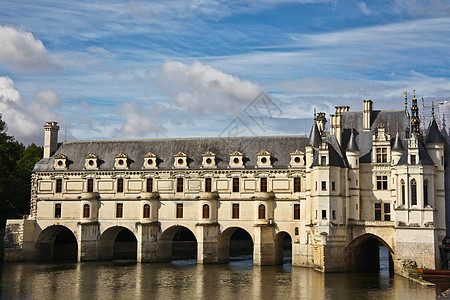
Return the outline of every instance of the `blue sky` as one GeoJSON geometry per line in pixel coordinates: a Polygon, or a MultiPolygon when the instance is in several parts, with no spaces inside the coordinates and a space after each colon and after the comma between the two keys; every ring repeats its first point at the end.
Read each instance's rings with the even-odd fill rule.
{"type": "Polygon", "coordinates": [[[303,134],[310,131],[314,109],[332,114],[336,105],[349,105],[351,110],[362,110],[362,99],[374,99],[376,109],[403,109],[404,103],[403,92],[416,90],[418,95],[424,97],[427,104],[450,99],[450,2],[442,0],[343,1],[277,0],[112,1],[4,1],[0,2],[0,111],[8,125],[8,132],[26,144],[34,142],[42,145],[44,121],[55,120],[61,124],[60,139],[146,138],[161,137],[218,136],[237,118],[245,123],[244,133],[262,135],[303,134]],[[261,127],[246,112],[261,91],[269,94],[277,108],[261,127]]]}

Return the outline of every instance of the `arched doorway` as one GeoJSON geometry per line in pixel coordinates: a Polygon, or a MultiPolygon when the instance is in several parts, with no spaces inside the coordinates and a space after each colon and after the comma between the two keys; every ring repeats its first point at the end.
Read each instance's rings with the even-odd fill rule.
{"type": "Polygon", "coordinates": [[[172,226],[164,231],[161,235],[158,242],[158,257],[160,261],[185,260],[197,260],[197,241],[196,237],[193,232],[189,229],[183,226],[172,226]]]}
{"type": "Polygon", "coordinates": [[[118,226],[114,226],[104,231],[97,243],[97,256],[98,260],[111,260],[115,259],[126,260],[137,260],[137,240],[135,234],[130,230],[124,227],[118,226]]]}
{"type": "Polygon", "coordinates": [[[372,234],[364,234],[351,242],[346,249],[348,258],[347,258],[350,263],[350,270],[357,272],[375,272],[380,271],[393,273],[394,269],[393,260],[392,256],[393,252],[389,245],[384,240],[377,236],[372,234]]]}
{"type": "Polygon", "coordinates": [[[285,263],[292,263],[292,239],[289,233],[285,232],[281,232],[277,233],[274,240],[275,240],[275,264],[277,265],[281,265],[285,263]]]}
{"type": "Polygon", "coordinates": [[[236,227],[232,227],[227,229],[220,234],[219,239],[219,252],[218,259],[220,263],[227,263],[230,261],[249,260],[253,260],[253,240],[250,234],[245,230],[241,228],[236,227]]]}
{"type": "Polygon", "coordinates": [[[58,225],[48,227],[40,233],[36,241],[35,248],[38,252],[39,259],[49,260],[64,261],[77,261],[78,246],[76,238],[74,234],[71,230],[64,226],[58,225]]]}

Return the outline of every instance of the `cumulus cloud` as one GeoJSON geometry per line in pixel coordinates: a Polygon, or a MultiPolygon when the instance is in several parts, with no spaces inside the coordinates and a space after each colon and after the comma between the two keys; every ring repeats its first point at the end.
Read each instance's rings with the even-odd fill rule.
{"type": "Polygon", "coordinates": [[[119,129],[118,136],[135,137],[141,137],[156,133],[157,134],[162,133],[166,131],[165,127],[162,125],[162,121],[158,117],[158,108],[154,106],[151,108],[145,107],[144,105],[133,100],[132,100],[118,107],[118,115],[123,118],[125,122],[119,129]]]}
{"type": "Polygon", "coordinates": [[[13,80],[8,77],[0,77],[0,111],[2,115],[2,119],[8,126],[8,134],[14,136],[17,140],[26,144],[34,143],[38,144],[42,144],[43,140],[43,131],[42,126],[47,121],[63,121],[62,117],[53,111],[61,105],[58,95],[53,90],[44,90],[36,92],[32,99],[24,99],[16,88],[13,80]]]}
{"type": "Polygon", "coordinates": [[[157,76],[161,87],[167,92],[171,94],[176,102],[190,111],[188,112],[199,114],[206,112],[221,112],[225,113],[230,112],[236,113],[242,108],[242,104],[248,104],[263,90],[256,84],[233,75],[224,72],[209,65],[196,61],[189,65],[179,62],[171,61],[167,61],[161,65],[157,76]]]}
{"type": "Polygon", "coordinates": [[[19,30],[12,27],[4,26],[0,26],[0,60],[4,61],[7,63],[12,63],[15,70],[21,71],[42,70],[47,71],[60,69],[60,67],[52,62],[49,56],[49,54],[42,41],[36,39],[32,33],[19,30]]]}

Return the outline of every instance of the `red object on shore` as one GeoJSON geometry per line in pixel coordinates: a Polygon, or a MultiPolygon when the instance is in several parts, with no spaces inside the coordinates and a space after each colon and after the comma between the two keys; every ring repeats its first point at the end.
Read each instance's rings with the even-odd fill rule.
{"type": "Polygon", "coordinates": [[[419,274],[421,274],[424,280],[450,280],[450,270],[430,270],[418,269],[419,274]]]}

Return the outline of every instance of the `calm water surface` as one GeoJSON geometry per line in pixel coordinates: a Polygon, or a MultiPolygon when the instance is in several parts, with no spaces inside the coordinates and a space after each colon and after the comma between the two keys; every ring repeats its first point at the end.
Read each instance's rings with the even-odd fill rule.
{"type": "Polygon", "coordinates": [[[100,263],[4,263],[1,267],[1,279],[0,290],[2,299],[157,299],[364,299],[435,299],[436,289],[417,285],[397,275],[393,276],[386,271],[370,274],[363,273],[343,274],[323,274],[307,268],[291,267],[289,263],[275,267],[258,267],[253,265],[251,260],[239,260],[226,265],[197,265],[195,260],[183,260],[170,263],[140,264],[120,261],[100,263]]]}

